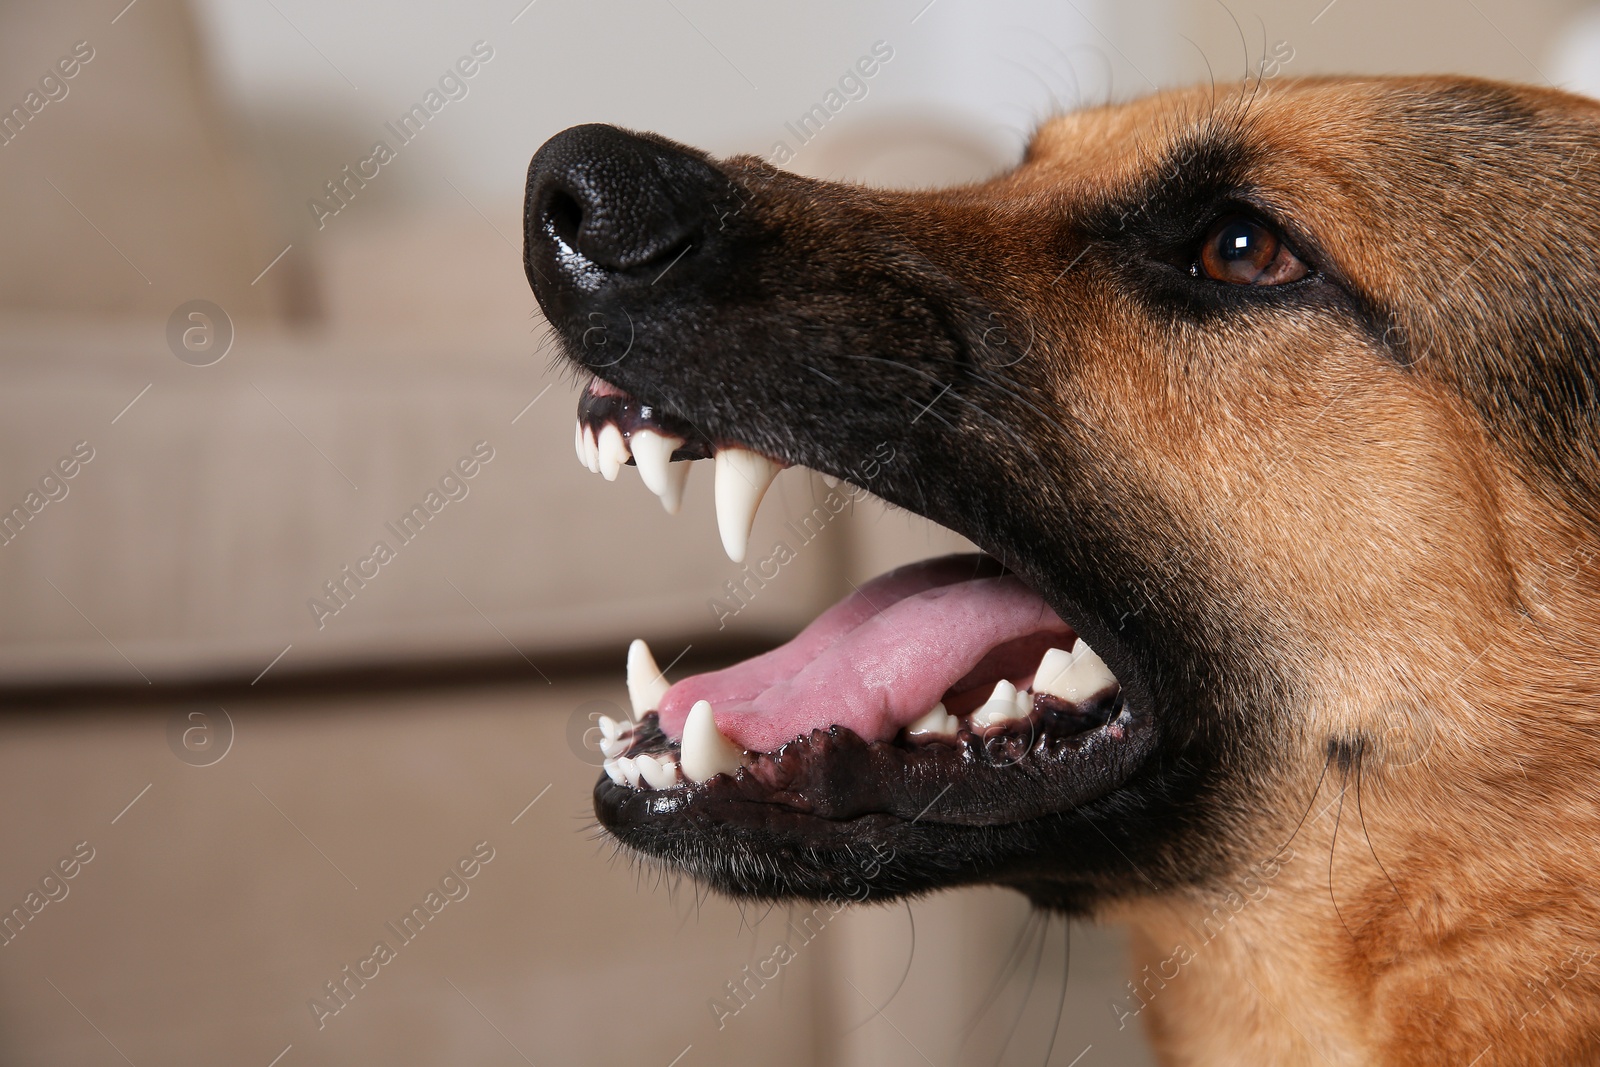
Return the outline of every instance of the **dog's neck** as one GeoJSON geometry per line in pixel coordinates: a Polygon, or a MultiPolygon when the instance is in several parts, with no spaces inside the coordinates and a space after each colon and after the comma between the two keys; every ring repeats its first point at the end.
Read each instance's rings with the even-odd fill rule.
{"type": "Polygon", "coordinates": [[[1295,798],[1282,823],[1213,887],[1119,908],[1134,929],[1137,960],[1133,979],[1111,1010],[1123,1025],[1144,1024],[1167,1063],[1472,1064],[1578,1063],[1600,1058],[1600,884],[1593,872],[1593,843],[1600,838],[1600,792],[1593,755],[1600,722],[1600,589],[1600,548],[1576,527],[1518,515],[1539,503],[1522,498],[1508,510],[1508,553],[1515,580],[1496,606],[1485,604],[1470,640],[1423,632],[1396,637],[1395,656],[1371,677],[1404,675],[1405,690],[1373,702],[1366,731],[1332,739],[1319,731],[1322,720],[1350,722],[1349,708],[1327,717],[1308,707],[1297,719],[1307,724],[1289,781],[1265,788],[1295,798]]]}

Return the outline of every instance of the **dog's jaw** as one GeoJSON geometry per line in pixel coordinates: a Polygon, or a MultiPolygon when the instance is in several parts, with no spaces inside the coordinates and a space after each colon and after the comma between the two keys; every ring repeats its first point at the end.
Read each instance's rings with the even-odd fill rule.
{"type": "MultiPolygon", "coordinates": [[[[1127,706],[1119,681],[1099,656],[1031,590],[989,556],[944,558],[900,569],[859,588],[783,647],[721,672],[669,682],[641,641],[629,651],[630,721],[601,720],[606,776],[595,788],[601,822],[624,843],[685,870],[726,893],[743,896],[885,897],[949,885],[953,879],[943,856],[955,850],[968,858],[962,881],[1035,880],[1036,872],[993,840],[996,823],[1022,824],[1075,810],[1125,783],[1154,747],[1154,723],[1127,706]],[[870,881],[860,877],[858,856],[868,847],[878,857],[870,881]]],[[[680,474],[656,469],[644,480],[668,487],[665,503],[678,503],[688,458],[714,457],[715,501],[724,540],[743,546],[766,480],[750,491],[749,464],[727,464],[727,455],[753,455],[739,445],[708,440],[691,423],[598,379],[584,393],[576,437],[579,457],[591,470],[615,478],[636,441],[658,450],[634,461],[644,468],[677,455],[680,474]]],[[[826,496],[842,508],[862,493],[843,482],[826,496]]],[[[785,464],[767,461],[767,479],[785,464]]]]}

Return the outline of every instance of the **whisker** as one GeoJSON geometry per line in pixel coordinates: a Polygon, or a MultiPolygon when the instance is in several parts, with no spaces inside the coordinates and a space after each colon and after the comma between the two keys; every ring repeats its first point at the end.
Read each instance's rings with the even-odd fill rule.
{"type": "Polygon", "coordinates": [[[1288,848],[1303,826],[1318,796],[1333,756],[1332,748],[1330,747],[1320,774],[1313,792],[1302,815],[1290,837],[1279,846],[1277,851],[1280,855],[1283,850],[1288,848]]]}
{"type": "Polygon", "coordinates": [[[916,945],[916,935],[914,919],[909,900],[903,898],[911,933],[911,944],[904,970],[894,989],[889,996],[882,1004],[877,1006],[876,1011],[858,1023],[844,1031],[843,1034],[853,1033],[882,1014],[895,1000],[905,983],[912,968],[916,945]]]}
{"type": "Polygon", "coordinates": [[[1049,917],[1047,913],[1042,924],[1038,945],[1026,989],[1017,1012],[993,1062],[996,1067],[1001,1061],[1023,1018],[1035,987],[1049,932],[1049,917]]]}
{"type": "Polygon", "coordinates": [[[1423,933],[1421,925],[1398,888],[1397,884],[1386,869],[1376,852],[1364,819],[1362,800],[1362,774],[1364,761],[1358,761],[1356,769],[1357,803],[1358,815],[1370,854],[1388,882],[1397,900],[1415,926],[1419,934],[1423,933]]]}
{"type": "Polygon", "coordinates": [[[1058,1035],[1067,997],[1070,978],[1071,950],[1071,919],[1063,919],[1063,931],[1064,953],[1061,994],[1045,1055],[1042,1061],[1042,1067],[1048,1066],[1058,1035]]]}
{"type": "Polygon", "coordinates": [[[1023,948],[1033,924],[1041,917],[1042,913],[1030,910],[1015,939],[997,971],[989,992],[964,1027],[964,1033],[961,1043],[963,1047],[971,1037],[977,1026],[993,1004],[1020,964],[1023,948]]]}
{"type": "Polygon", "coordinates": [[[1344,779],[1341,783],[1339,801],[1329,854],[1328,873],[1328,885],[1330,901],[1340,922],[1353,942],[1357,940],[1343,918],[1335,896],[1333,881],[1333,870],[1345,792],[1348,782],[1348,771],[1344,771],[1344,779]]]}

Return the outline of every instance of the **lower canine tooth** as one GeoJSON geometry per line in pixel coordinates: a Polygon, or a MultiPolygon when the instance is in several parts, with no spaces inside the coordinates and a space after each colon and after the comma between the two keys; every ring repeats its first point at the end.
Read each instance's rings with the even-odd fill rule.
{"type": "Polygon", "coordinates": [[[655,789],[667,789],[676,784],[676,765],[671,761],[647,754],[634,758],[640,775],[648,785],[655,789]]]}
{"type": "Polygon", "coordinates": [[[656,709],[670,686],[663,673],[658,667],[646,643],[641,639],[636,639],[630,644],[627,660],[627,684],[634,720],[641,720],[645,713],[656,709]]]}
{"type": "Polygon", "coordinates": [[[907,727],[907,733],[910,737],[933,736],[953,736],[959,731],[959,721],[953,715],[949,714],[944,704],[940,701],[930,711],[907,727]]]}
{"type": "Polygon", "coordinates": [[[735,774],[743,764],[744,751],[722,734],[715,724],[712,707],[708,701],[700,700],[692,707],[683,729],[680,758],[685,779],[694,783],[704,782],[720,773],[735,774]]]}
{"type": "Polygon", "coordinates": [[[647,427],[634,431],[631,437],[632,452],[642,480],[648,488],[660,498],[664,508],[670,514],[676,514],[681,504],[683,490],[690,465],[687,461],[676,465],[671,462],[672,453],[684,444],[684,439],[660,433],[647,427]]]}
{"type": "Polygon", "coordinates": [[[598,438],[598,453],[600,473],[609,481],[614,481],[630,454],[628,446],[622,436],[620,428],[615,423],[608,423],[601,431],[598,438]]]}
{"type": "Polygon", "coordinates": [[[1032,687],[1036,692],[1044,693],[1075,703],[1082,703],[1102,692],[1115,688],[1118,683],[1116,678],[1096,653],[1080,638],[1074,644],[1070,652],[1055,648],[1048,650],[1041,661],[1032,687]]]}
{"type": "Polygon", "coordinates": [[[778,462],[744,448],[727,447],[716,450],[714,496],[720,535],[727,554],[735,562],[742,562],[761,499],[782,467],[778,462]]]}
{"type": "Polygon", "coordinates": [[[986,702],[971,715],[971,720],[975,725],[984,726],[996,725],[1025,717],[1026,713],[1020,709],[1017,699],[1017,691],[1011,682],[1003,679],[997,683],[993,692],[986,702]]]}

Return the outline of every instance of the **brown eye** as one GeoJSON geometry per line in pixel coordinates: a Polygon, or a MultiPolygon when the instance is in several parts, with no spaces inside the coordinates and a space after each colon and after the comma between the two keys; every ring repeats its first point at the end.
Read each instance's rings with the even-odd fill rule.
{"type": "Polygon", "coordinates": [[[1308,269],[1287,247],[1274,231],[1256,220],[1243,216],[1233,216],[1222,220],[1212,227],[1201,246],[1198,270],[1212,280],[1236,285],[1269,286],[1295,281],[1307,276],[1308,269]]]}

